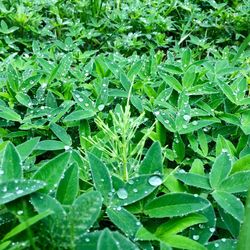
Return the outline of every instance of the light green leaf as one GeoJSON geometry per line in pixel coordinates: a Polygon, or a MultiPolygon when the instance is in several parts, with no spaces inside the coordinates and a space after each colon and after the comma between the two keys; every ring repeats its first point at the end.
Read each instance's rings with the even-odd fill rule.
{"type": "Polygon", "coordinates": [[[159,237],[159,239],[173,247],[176,248],[192,250],[206,250],[206,247],[205,247],[199,243],[186,237],[179,235],[166,235],[168,236],[163,236],[159,237]]]}
{"type": "Polygon", "coordinates": [[[161,73],[160,75],[162,78],[167,84],[178,92],[181,92],[183,87],[182,86],[178,80],[172,76],[170,76],[166,74],[161,73]]]}
{"type": "Polygon", "coordinates": [[[247,171],[249,170],[250,172],[250,155],[247,155],[245,156],[240,159],[239,159],[234,163],[230,174],[231,174],[241,171],[247,171]]]}
{"type": "Polygon", "coordinates": [[[192,186],[208,190],[211,190],[211,188],[208,177],[203,175],[192,173],[182,173],[178,172],[180,173],[175,173],[175,177],[180,180],[186,184],[190,186],[192,186]]]}
{"type": "Polygon", "coordinates": [[[63,143],[67,145],[71,145],[72,143],[71,137],[69,136],[64,128],[55,123],[51,123],[50,126],[50,128],[53,132],[63,143]]]}
{"type": "Polygon", "coordinates": [[[200,211],[208,207],[210,203],[205,199],[198,196],[190,195],[192,194],[180,193],[172,193],[170,194],[166,194],[156,198],[145,206],[144,212],[151,217],[156,218],[170,217],[177,216],[182,216],[199,211],[200,211]]]}
{"type": "Polygon", "coordinates": [[[225,191],[231,193],[237,193],[244,192],[248,191],[248,190],[250,186],[250,171],[243,171],[239,172],[235,172],[237,173],[231,175],[224,180],[220,185],[218,189],[222,191],[225,191]]]}
{"type": "Polygon", "coordinates": [[[139,174],[152,174],[156,172],[160,174],[162,174],[163,170],[162,157],[161,151],[161,147],[159,142],[154,142],[149,149],[142,162],[139,169],[139,174]]]}
{"type": "Polygon", "coordinates": [[[0,196],[0,205],[4,204],[17,199],[26,195],[34,192],[42,188],[46,185],[46,184],[47,183],[36,180],[31,180],[18,179],[10,181],[1,183],[0,186],[0,191],[1,189],[0,196]]]}
{"type": "Polygon", "coordinates": [[[41,166],[32,177],[34,179],[45,181],[47,184],[45,188],[42,190],[45,192],[49,192],[55,188],[58,184],[68,164],[70,158],[70,154],[69,152],[65,152],[50,160],[41,166]]]}
{"type": "Polygon", "coordinates": [[[78,167],[77,163],[73,163],[65,172],[62,179],[60,181],[57,190],[56,196],[57,200],[61,202],[63,204],[68,205],[72,204],[77,195],[78,191],[79,176],[78,175],[78,167]]]}
{"type": "Polygon", "coordinates": [[[57,150],[61,150],[65,148],[65,144],[63,142],[54,140],[43,140],[45,141],[40,141],[37,145],[35,149],[38,150],[52,151],[57,150]]]}
{"type": "Polygon", "coordinates": [[[77,237],[81,235],[85,232],[94,224],[98,217],[101,211],[102,203],[102,198],[100,193],[96,191],[91,191],[81,195],[76,199],[72,205],[68,214],[68,219],[70,223],[71,227],[71,229],[76,237],[77,237]]]}
{"type": "Polygon", "coordinates": [[[221,182],[225,179],[226,179],[229,174],[231,170],[231,160],[229,154],[228,156],[228,152],[222,152],[216,159],[212,167],[209,178],[211,187],[214,188],[218,188],[221,182]]]}
{"type": "Polygon", "coordinates": [[[6,240],[11,238],[15,236],[28,228],[39,221],[43,219],[52,213],[52,211],[48,210],[41,213],[30,218],[29,218],[20,224],[15,227],[9,232],[4,236],[3,240],[6,240]]]}
{"type": "Polygon", "coordinates": [[[88,153],[88,157],[90,165],[93,180],[96,190],[99,191],[107,203],[110,197],[110,192],[112,192],[112,183],[110,174],[107,168],[104,163],[100,162],[102,161],[94,155],[90,153],[88,153]]]}
{"type": "Polygon", "coordinates": [[[21,159],[19,154],[14,145],[10,142],[5,146],[5,147],[2,153],[0,161],[0,183],[3,182],[9,181],[15,179],[21,179],[23,175],[22,172],[21,159]]]}
{"type": "Polygon", "coordinates": [[[206,217],[204,215],[198,214],[190,214],[185,217],[179,218],[175,218],[170,220],[165,223],[162,224],[158,227],[157,228],[155,234],[158,237],[163,236],[176,234],[181,232],[191,226],[201,223],[205,223],[208,221],[206,217]]]}
{"type": "Polygon", "coordinates": [[[213,197],[221,208],[223,208],[225,211],[226,212],[233,216],[234,218],[240,222],[244,221],[243,220],[244,214],[244,207],[241,201],[238,199],[233,195],[229,193],[221,191],[214,191],[212,194],[213,197]]]}
{"type": "Polygon", "coordinates": [[[95,112],[91,110],[77,110],[79,111],[74,111],[67,116],[65,117],[63,121],[66,122],[77,121],[90,118],[94,116],[95,116],[95,112]]]}
{"type": "Polygon", "coordinates": [[[22,160],[23,161],[33,152],[37,145],[40,139],[40,137],[35,137],[21,144],[19,144],[16,148],[19,153],[22,160]]]}
{"type": "Polygon", "coordinates": [[[136,233],[141,225],[140,223],[135,216],[125,209],[121,207],[109,207],[111,208],[107,208],[107,214],[111,221],[121,230],[127,235],[132,237],[135,236],[136,233]]]}
{"type": "Polygon", "coordinates": [[[195,80],[196,76],[195,69],[196,71],[196,66],[192,65],[194,66],[190,66],[186,72],[185,72],[182,80],[182,84],[185,89],[189,89],[193,84],[195,80]]]}

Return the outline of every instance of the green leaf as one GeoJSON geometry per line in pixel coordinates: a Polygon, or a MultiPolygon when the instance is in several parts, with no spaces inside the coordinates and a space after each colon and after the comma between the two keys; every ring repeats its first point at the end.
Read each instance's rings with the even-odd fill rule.
{"type": "Polygon", "coordinates": [[[7,80],[9,85],[13,92],[14,90],[15,94],[17,92],[19,87],[19,83],[18,76],[16,71],[11,64],[9,64],[7,70],[7,80]]]}
{"type": "Polygon", "coordinates": [[[5,241],[7,242],[0,243],[0,250],[2,250],[7,249],[7,248],[11,243],[11,241],[5,241]]]}
{"type": "Polygon", "coordinates": [[[98,217],[101,211],[102,203],[102,198],[100,193],[96,191],[91,191],[81,195],[76,199],[72,205],[68,214],[68,219],[75,236],[76,237],[81,235],[85,232],[94,224],[98,217]]]}
{"type": "Polygon", "coordinates": [[[78,165],[75,163],[73,163],[65,172],[62,179],[60,181],[57,190],[56,196],[57,200],[61,202],[63,204],[68,205],[72,204],[77,195],[78,191],[79,176],[78,175],[78,165]]]}
{"type": "Polygon", "coordinates": [[[185,217],[181,218],[175,218],[168,221],[167,222],[162,224],[158,227],[157,228],[155,234],[157,237],[176,234],[179,233],[192,226],[201,223],[205,223],[208,221],[206,217],[204,215],[198,214],[190,214],[185,217]]]}
{"type": "Polygon", "coordinates": [[[167,84],[178,92],[181,92],[182,90],[182,86],[178,80],[172,76],[170,76],[166,74],[161,73],[160,75],[162,78],[167,84]]]}
{"type": "Polygon", "coordinates": [[[244,192],[248,191],[248,190],[250,186],[250,171],[242,171],[231,175],[224,180],[220,185],[218,189],[225,192],[234,193],[244,192]]]}
{"type": "Polygon", "coordinates": [[[34,192],[42,188],[47,184],[45,183],[40,181],[34,180],[28,180],[20,179],[16,179],[16,180],[0,183],[0,191],[1,189],[0,196],[0,205],[4,204],[17,199],[26,195],[34,192]]]}
{"type": "Polygon", "coordinates": [[[125,209],[121,207],[110,207],[112,208],[107,208],[107,214],[111,221],[121,230],[127,235],[131,237],[135,236],[136,233],[141,225],[140,223],[135,216],[125,209]]]}
{"type": "Polygon", "coordinates": [[[135,202],[142,199],[147,196],[154,191],[157,187],[161,185],[162,181],[162,179],[159,175],[155,174],[157,175],[143,175],[136,177],[132,178],[126,183],[118,189],[115,191],[117,191],[113,198],[112,203],[113,205],[120,206],[127,205],[135,202]]]}
{"type": "Polygon", "coordinates": [[[70,158],[70,154],[69,152],[65,152],[50,160],[41,166],[32,177],[34,179],[45,181],[47,184],[45,188],[42,190],[45,192],[49,192],[55,188],[58,184],[68,164],[70,158]]]}
{"type": "Polygon", "coordinates": [[[39,221],[43,219],[52,213],[52,211],[48,210],[41,213],[30,218],[29,218],[20,224],[15,227],[9,232],[4,236],[3,240],[6,240],[11,238],[15,236],[28,228],[39,221]]]}
{"type": "MultiPolygon", "coordinates": [[[[210,242],[207,245],[206,243],[207,250],[217,250],[219,248],[221,250],[236,250],[236,245],[237,241],[232,239],[224,239],[226,238],[223,239],[210,242]]],[[[247,250],[247,248],[245,249],[247,250]]]]}
{"type": "Polygon", "coordinates": [[[248,250],[249,246],[250,234],[250,191],[248,191],[248,192],[245,209],[245,214],[244,221],[241,227],[240,232],[239,238],[237,246],[237,250],[248,250]]]}
{"type": "Polygon", "coordinates": [[[21,92],[20,94],[20,92],[15,96],[19,103],[20,103],[28,108],[31,108],[32,106],[32,101],[30,97],[28,97],[30,96],[26,94],[21,92]]]}
{"type": "Polygon", "coordinates": [[[110,174],[107,168],[104,163],[100,162],[102,161],[94,155],[90,153],[88,153],[88,157],[90,165],[93,180],[96,190],[99,191],[101,193],[106,202],[109,200],[110,196],[110,192],[112,192],[112,183],[110,174]]]}
{"type": "Polygon", "coordinates": [[[223,208],[225,211],[226,212],[233,216],[234,218],[240,222],[244,221],[243,220],[244,214],[244,207],[241,201],[238,199],[233,195],[229,193],[221,191],[214,191],[212,194],[213,197],[221,208],[223,208]]]}
{"type": "Polygon", "coordinates": [[[157,172],[157,173],[162,174],[163,170],[162,157],[161,151],[161,147],[159,142],[154,142],[149,149],[142,162],[139,168],[139,174],[153,174],[157,172]]]}
{"type": "Polygon", "coordinates": [[[74,111],[65,117],[63,121],[66,122],[77,121],[90,118],[94,116],[95,116],[95,112],[91,110],[77,110],[79,111],[74,111]]]}
{"type": "Polygon", "coordinates": [[[86,110],[93,111],[94,113],[95,109],[94,104],[92,102],[88,97],[88,96],[83,93],[85,92],[75,91],[74,90],[73,95],[74,99],[77,103],[83,110],[86,110]]]}
{"type": "Polygon", "coordinates": [[[19,144],[16,148],[19,153],[20,156],[23,162],[32,152],[33,152],[37,145],[40,139],[40,137],[36,137],[34,138],[33,138],[21,144],[19,144]]]}
{"type": "Polygon", "coordinates": [[[233,164],[232,169],[230,174],[231,174],[241,171],[246,171],[250,170],[250,155],[247,155],[238,160],[233,164]]]}
{"type": "Polygon", "coordinates": [[[185,89],[189,89],[193,84],[195,80],[196,76],[195,69],[196,71],[196,66],[192,65],[194,66],[190,66],[186,72],[185,72],[183,77],[182,80],[182,84],[185,89]]]}
{"type": "Polygon", "coordinates": [[[182,161],[185,157],[185,145],[180,135],[176,133],[175,138],[173,142],[173,151],[175,152],[177,160],[177,162],[182,162],[182,161]]]}
{"type": "Polygon", "coordinates": [[[0,106],[0,117],[6,120],[8,120],[12,121],[21,122],[22,120],[20,115],[13,110],[9,108],[4,106],[0,106]]]}
{"type": "Polygon", "coordinates": [[[159,237],[159,239],[171,246],[175,248],[185,249],[192,250],[206,250],[206,247],[205,247],[199,243],[186,237],[179,235],[166,235],[168,236],[163,236],[159,237]]]}
{"type": "Polygon", "coordinates": [[[2,153],[0,161],[0,183],[15,179],[21,179],[23,175],[22,172],[21,159],[19,154],[14,145],[10,142],[5,146],[5,147],[2,153]]]}
{"type": "Polygon", "coordinates": [[[186,184],[190,186],[192,186],[208,190],[211,190],[211,188],[208,177],[203,175],[192,173],[179,173],[181,172],[173,174],[175,177],[180,180],[186,184]]]}
{"type": "Polygon", "coordinates": [[[204,130],[199,129],[197,135],[198,135],[198,139],[200,146],[201,149],[204,156],[207,156],[208,152],[208,146],[206,134],[202,131],[204,130]]]}
{"type": "Polygon", "coordinates": [[[51,74],[48,79],[48,83],[50,83],[55,79],[60,80],[58,79],[65,78],[65,77],[69,70],[71,66],[73,60],[72,55],[73,54],[69,53],[65,55],[64,55],[58,67],[55,68],[51,73],[51,74]]]}
{"type": "Polygon", "coordinates": [[[38,150],[52,151],[57,150],[61,150],[65,148],[65,144],[63,142],[54,140],[43,140],[45,141],[40,141],[37,145],[35,149],[38,150]]]}
{"type": "Polygon", "coordinates": [[[60,126],[55,123],[51,123],[50,126],[50,128],[53,132],[63,143],[67,145],[71,145],[72,143],[71,137],[69,136],[64,128],[60,126]]]}
{"type": "Polygon", "coordinates": [[[226,179],[229,174],[231,170],[231,161],[230,157],[227,152],[222,152],[216,159],[212,167],[209,178],[211,187],[214,188],[218,188],[221,182],[225,179],[226,179]]]}
{"type": "Polygon", "coordinates": [[[248,111],[243,112],[241,118],[241,128],[246,135],[250,135],[250,110],[246,110],[248,111]]]}
{"type": "Polygon", "coordinates": [[[172,193],[170,194],[166,194],[159,197],[148,203],[145,207],[144,212],[151,217],[156,218],[170,217],[177,216],[182,216],[199,211],[203,210],[209,206],[209,201],[200,197],[189,194],[183,193],[172,193]]]}
{"type": "Polygon", "coordinates": [[[120,250],[124,249],[129,250],[139,250],[139,248],[118,232],[112,232],[108,229],[107,228],[103,230],[98,240],[97,249],[98,250],[102,250],[106,249],[111,250],[120,250]]]}

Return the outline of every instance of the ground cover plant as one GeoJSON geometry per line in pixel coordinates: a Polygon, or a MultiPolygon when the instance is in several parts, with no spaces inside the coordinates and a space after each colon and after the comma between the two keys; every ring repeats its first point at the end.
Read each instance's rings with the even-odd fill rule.
{"type": "Polygon", "coordinates": [[[179,249],[202,250],[208,249],[237,250],[249,249],[250,195],[248,191],[250,184],[250,100],[249,92],[250,73],[250,4],[249,0],[239,1],[187,0],[115,1],[87,0],[52,1],[2,0],[0,4],[0,249],[21,249],[120,250],[127,249],[164,250],[179,249]]]}

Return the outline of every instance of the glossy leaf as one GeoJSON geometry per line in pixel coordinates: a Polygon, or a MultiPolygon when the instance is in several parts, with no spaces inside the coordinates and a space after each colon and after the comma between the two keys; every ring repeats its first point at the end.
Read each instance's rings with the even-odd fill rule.
{"type": "Polygon", "coordinates": [[[69,152],[65,152],[50,160],[41,166],[39,168],[35,173],[33,176],[33,179],[39,180],[43,181],[47,183],[46,187],[42,190],[45,192],[49,192],[55,188],[58,184],[63,175],[64,172],[68,164],[70,158],[70,154],[69,152]]]}
{"type": "Polygon", "coordinates": [[[166,194],[159,197],[148,203],[145,208],[145,213],[151,217],[156,218],[170,217],[177,216],[182,216],[200,211],[208,207],[209,206],[209,202],[207,200],[200,197],[189,194],[183,193],[172,193],[170,194],[166,194]]]}
{"type": "Polygon", "coordinates": [[[43,188],[46,184],[47,183],[36,180],[31,180],[17,179],[11,181],[0,183],[0,191],[1,189],[0,196],[0,205],[4,204],[17,199],[24,196],[37,191],[38,190],[43,188]]]}

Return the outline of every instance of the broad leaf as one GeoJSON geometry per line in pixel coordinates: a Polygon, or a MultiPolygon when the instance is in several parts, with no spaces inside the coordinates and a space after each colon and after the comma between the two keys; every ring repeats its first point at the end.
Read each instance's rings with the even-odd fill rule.
{"type": "Polygon", "coordinates": [[[36,180],[31,180],[18,179],[14,180],[6,182],[0,184],[0,191],[1,189],[0,196],[0,205],[4,204],[17,199],[26,195],[34,192],[44,187],[46,184],[47,183],[36,180]]]}
{"type": "Polygon", "coordinates": [[[234,218],[240,222],[244,221],[243,220],[244,212],[244,207],[241,201],[238,199],[233,195],[229,193],[221,191],[214,191],[212,194],[213,197],[221,208],[223,208],[225,211],[226,212],[233,216],[234,218]]]}
{"type": "Polygon", "coordinates": [[[161,151],[161,147],[159,142],[156,142],[152,144],[152,145],[149,149],[141,165],[140,164],[139,173],[142,174],[152,174],[157,173],[162,174],[163,167],[162,160],[161,151]]]}
{"type": "Polygon", "coordinates": [[[211,204],[206,199],[196,196],[190,194],[182,193],[173,193],[169,194],[166,194],[159,197],[148,203],[145,207],[144,212],[151,217],[156,218],[170,217],[177,216],[182,216],[200,211],[208,207],[211,204]]]}
{"type": "Polygon", "coordinates": [[[68,164],[70,158],[70,154],[69,152],[65,152],[50,160],[41,166],[39,168],[33,176],[33,179],[41,180],[46,182],[47,184],[45,188],[42,190],[45,192],[51,192],[58,184],[68,164]]]}
{"type": "Polygon", "coordinates": [[[100,162],[102,161],[94,155],[90,153],[89,152],[88,156],[90,164],[91,171],[93,180],[96,190],[100,192],[104,198],[106,202],[109,200],[111,191],[112,191],[112,184],[110,174],[107,168],[104,163],[100,162]]]}

